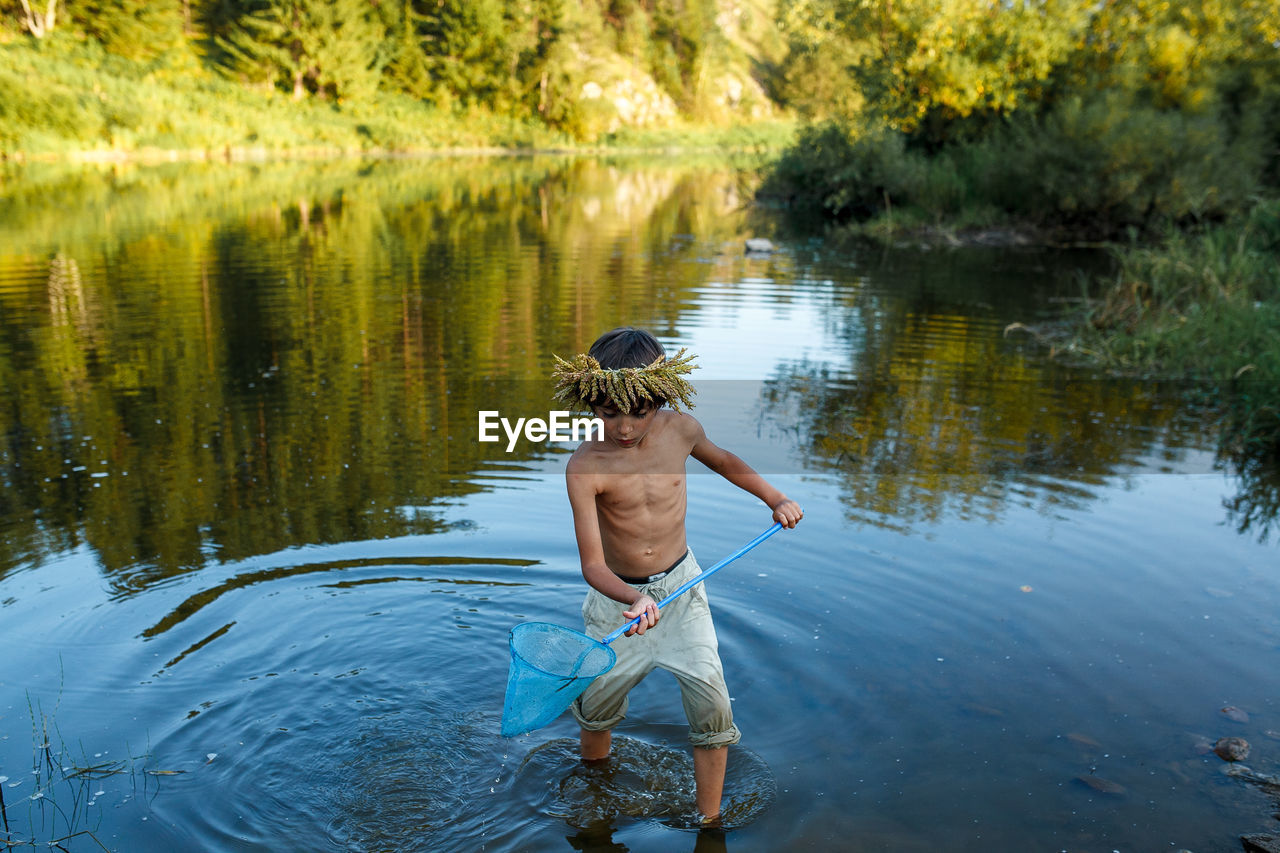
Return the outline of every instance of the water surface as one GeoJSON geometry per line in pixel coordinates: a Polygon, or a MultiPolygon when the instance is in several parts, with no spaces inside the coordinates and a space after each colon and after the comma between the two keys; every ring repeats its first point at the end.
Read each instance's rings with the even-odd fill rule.
{"type": "MultiPolygon", "coordinates": [[[[0,209],[0,571],[0,784],[12,839],[61,842],[70,849],[189,850],[1232,850],[1240,833],[1276,828],[1267,794],[1232,776],[1204,744],[1227,734],[1249,739],[1258,772],[1280,765],[1276,545],[1260,537],[1247,486],[1216,463],[1213,432],[1176,386],[1112,379],[1065,365],[1007,326],[1040,319],[1080,292],[1078,273],[1104,263],[1091,252],[849,247],[789,232],[749,204],[752,164],[532,158],[168,166],[11,173],[0,209]],[[640,324],[700,355],[698,414],[714,440],[740,453],[804,507],[807,515],[708,584],[743,745],[731,754],[725,833],[690,832],[691,774],[675,680],[658,672],[635,691],[613,769],[594,773],[575,762],[571,719],[516,740],[498,736],[510,626],[527,619],[578,626],[582,590],[562,472],[568,446],[477,442],[477,411],[545,415],[551,354],[570,355],[619,323],[640,324]],[[746,236],[772,236],[781,250],[759,258],[742,253],[746,236]]],[[[689,536],[705,566],[769,526],[763,506],[690,463],[689,536]]]]}

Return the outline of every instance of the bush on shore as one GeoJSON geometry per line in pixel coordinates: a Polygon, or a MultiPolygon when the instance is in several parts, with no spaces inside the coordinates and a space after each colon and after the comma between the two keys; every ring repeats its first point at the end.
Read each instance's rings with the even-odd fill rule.
{"type": "Polygon", "coordinates": [[[878,122],[851,125],[837,120],[806,128],[778,163],[762,190],[762,196],[802,210],[820,209],[829,217],[868,230],[883,228],[887,221],[902,227],[947,224],[953,226],[1009,224],[1037,229],[1072,239],[1112,239],[1129,233],[1158,234],[1166,227],[1219,220],[1247,207],[1269,167],[1266,127],[1259,121],[1236,130],[1218,114],[1165,110],[1123,102],[1115,95],[1103,93],[1092,99],[1070,98],[1047,116],[1014,118],[984,136],[930,149],[903,132],[878,122]]]}

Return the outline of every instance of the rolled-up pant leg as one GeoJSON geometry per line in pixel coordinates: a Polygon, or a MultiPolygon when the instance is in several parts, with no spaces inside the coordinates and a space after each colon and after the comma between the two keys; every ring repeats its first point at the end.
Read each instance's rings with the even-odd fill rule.
{"type": "Polygon", "coordinates": [[[672,608],[679,605],[682,611],[669,614],[679,618],[682,631],[660,650],[656,665],[673,673],[681,686],[683,707],[690,725],[689,741],[696,747],[715,748],[737,743],[742,736],[734,723],[730,699],[718,653],[718,643],[703,584],[699,584],[667,607],[672,608]]]}
{"type": "MultiPolygon", "coordinates": [[[[648,636],[648,631],[645,636],[622,637],[611,644],[616,656],[615,664],[610,670],[595,679],[578,699],[571,704],[570,710],[582,729],[589,731],[603,731],[613,729],[624,719],[628,706],[627,694],[655,667],[649,644],[644,642],[648,636]]],[[[622,612],[627,607],[607,598],[593,589],[589,592],[583,607],[585,632],[597,640],[601,639],[625,621],[622,612]]]]}

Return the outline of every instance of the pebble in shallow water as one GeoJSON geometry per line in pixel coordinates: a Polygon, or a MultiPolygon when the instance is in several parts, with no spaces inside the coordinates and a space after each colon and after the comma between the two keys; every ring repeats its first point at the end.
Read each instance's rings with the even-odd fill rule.
{"type": "Polygon", "coordinates": [[[1124,786],[1108,779],[1092,775],[1076,777],[1077,781],[1089,788],[1100,793],[1115,795],[1125,794],[1126,790],[1124,786]]]}
{"type": "Polygon", "coordinates": [[[1230,762],[1241,761],[1248,757],[1250,750],[1250,744],[1242,738],[1236,737],[1223,737],[1216,742],[1213,749],[1214,753],[1224,760],[1230,762]]]}
{"type": "Polygon", "coordinates": [[[1221,708],[1221,712],[1226,718],[1236,722],[1247,723],[1250,719],[1248,713],[1238,707],[1232,706],[1221,708]]]}

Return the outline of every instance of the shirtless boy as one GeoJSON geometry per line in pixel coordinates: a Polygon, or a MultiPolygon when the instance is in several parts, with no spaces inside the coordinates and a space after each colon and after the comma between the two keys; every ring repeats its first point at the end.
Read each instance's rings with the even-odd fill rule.
{"type": "Polygon", "coordinates": [[[781,525],[793,529],[803,516],[801,508],[735,455],[711,442],[696,419],[678,409],[689,404],[693,390],[682,376],[694,368],[683,350],[670,360],[652,334],[635,328],[619,328],[602,335],[587,354],[557,365],[557,400],[586,406],[605,423],[604,439],[583,442],[568,461],[566,476],[583,576],[590,586],[583,608],[586,633],[599,639],[624,622],[642,617],[614,646],[618,658],[613,668],[595,681],[570,708],[581,728],[581,757],[589,762],[609,757],[612,729],[625,717],[628,692],[656,666],[672,671],[680,685],[693,748],[697,809],[705,823],[719,817],[728,747],[741,738],[733,719],[707,600],[702,583],[659,611],[656,603],[700,570],[686,542],[686,459],[690,456],[764,502],[781,525]]]}

